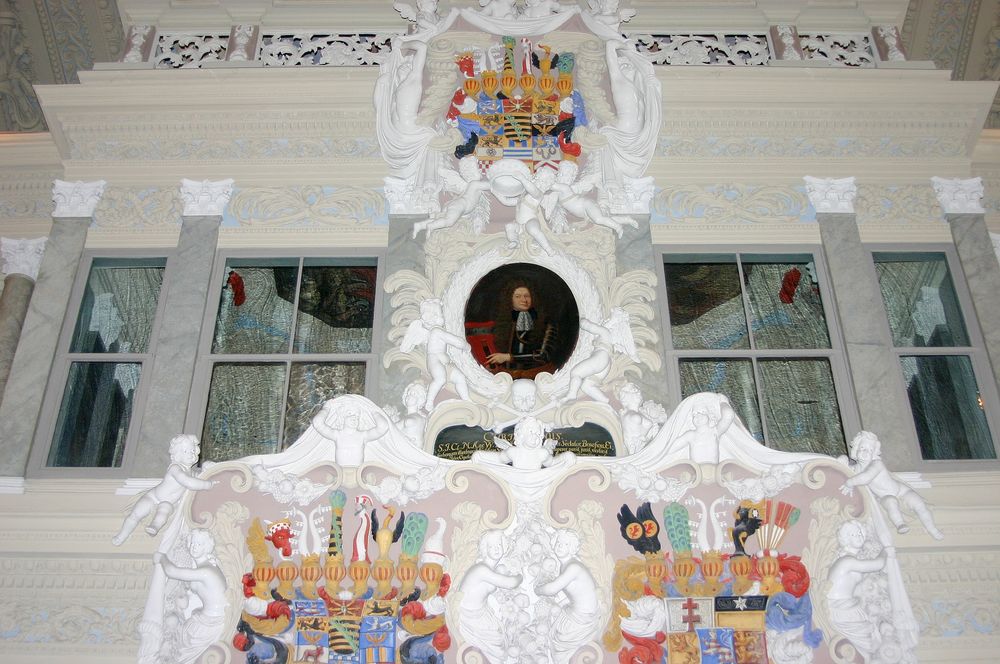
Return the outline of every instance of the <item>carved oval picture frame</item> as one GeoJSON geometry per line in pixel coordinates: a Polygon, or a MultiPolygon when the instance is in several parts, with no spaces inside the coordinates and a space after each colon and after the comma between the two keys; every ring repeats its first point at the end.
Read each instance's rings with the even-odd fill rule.
{"type": "Polygon", "coordinates": [[[494,269],[481,278],[470,293],[465,308],[465,333],[477,363],[491,373],[508,373],[513,379],[532,378],[542,373],[553,373],[565,365],[572,354],[579,336],[579,309],[572,291],[565,281],[550,269],[531,263],[511,263],[494,269]]]}

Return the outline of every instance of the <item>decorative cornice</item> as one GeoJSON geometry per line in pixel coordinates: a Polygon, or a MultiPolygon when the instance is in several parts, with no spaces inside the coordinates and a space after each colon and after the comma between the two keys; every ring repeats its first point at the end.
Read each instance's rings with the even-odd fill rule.
{"type": "Polygon", "coordinates": [[[52,197],[56,207],[52,216],[57,218],[70,217],[92,217],[95,208],[104,192],[107,183],[103,180],[88,182],[79,181],[73,182],[68,182],[56,179],[53,184],[52,197]]]}
{"type": "Polygon", "coordinates": [[[818,213],[840,213],[853,214],[855,209],[853,204],[857,191],[854,177],[840,178],[820,178],[809,176],[804,176],[807,194],[812,205],[818,213]]]}
{"type": "Polygon", "coordinates": [[[7,494],[12,494],[19,495],[24,493],[25,482],[25,478],[21,477],[6,476],[4,477],[0,477],[0,495],[7,494]]]}
{"type": "Polygon", "coordinates": [[[44,251],[47,239],[43,237],[32,239],[16,239],[0,237],[0,256],[3,272],[8,275],[15,274],[26,276],[33,280],[37,279],[37,274],[44,251]]]}
{"type": "Polygon", "coordinates": [[[985,212],[981,203],[984,193],[982,178],[978,177],[966,179],[954,178],[943,178],[934,176],[931,180],[940,205],[946,214],[975,213],[981,214],[985,212]]]}
{"type": "Polygon", "coordinates": [[[234,182],[232,178],[218,181],[197,181],[185,179],[181,180],[180,194],[184,202],[183,216],[222,216],[232,195],[234,182]]]}

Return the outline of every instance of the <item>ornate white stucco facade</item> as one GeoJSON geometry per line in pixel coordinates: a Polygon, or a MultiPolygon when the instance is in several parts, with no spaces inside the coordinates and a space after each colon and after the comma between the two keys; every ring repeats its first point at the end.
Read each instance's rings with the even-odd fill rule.
{"type": "MultiPolygon", "coordinates": [[[[884,311],[853,291],[874,271],[870,252],[946,252],[961,291],[983,411],[999,441],[1000,272],[986,231],[1000,232],[1000,136],[985,126],[997,84],[954,80],[931,63],[899,58],[905,1],[680,3],[599,3],[508,13],[501,2],[394,11],[389,2],[160,3],[119,0],[127,39],[122,61],[79,72],[80,84],[36,86],[48,133],[0,135],[0,236],[18,239],[49,237],[20,337],[0,339],[16,348],[0,410],[0,562],[7,599],[0,623],[0,657],[6,662],[246,662],[240,619],[265,616],[276,597],[317,600],[306,568],[333,583],[332,518],[339,499],[344,531],[365,535],[372,596],[389,595],[376,570],[404,566],[407,550],[362,531],[390,529],[383,505],[427,520],[410,562],[431,570],[417,582],[423,614],[409,616],[394,645],[432,635],[444,661],[613,661],[630,648],[686,630],[669,599],[770,596],[766,566],[743,587],[731,561],[724,568],[735,588],[713,588],[708,552],[740,558],[728,530],[739,501],[795,504],[800,512],[786,539],[747,538],[755,562],[798,555],[809,577],[810,622],[764,630],[772,661],[994,661],[1000,642],[1000,533],[991,516],[1000,506],[1000,463],[995,459],[923,460],[902,374],[881,374],[874,359],[899,367],[884,311]],[[364,397],[342,396],[316,415],[292,450],[198,469],[174,459],[173,436],[202,433],[213,361],[212,331],[227,257],[377,257],[378,306],[364,397]],[[705,396],[715,444],[698,438],[697,402],[684,401],[664,284],[663,256],[737,253],[823,255],[845,458],[765,449],[719,399],[705,396]],[[68,351],[89,265],[139,258],[165,258],[154,352],[127,356],[144,367],[122,458],[105,468],[53,467],[49,454],[70,364],[95,359],[68,351]],[[481,58],[505,35],[514,36],[515,67],[520,75],[526,39],[576,57],[572,80],[591,122],[568,139],[582,152],[560,189],[515,166],[463,171],[454,149],[467,142],[448,112],[469,77],[454,62],[462,52],[481,58]],[[541,267],[561,277],[575,300],[581,332],[561,367],[535,375],[526,406],[510,374],[488,370],[468,348],[467,305],[481,279],[512,263],[541,267]],[[514,440],[461,462],[434,456],[436,437],[450,427],[515,425],[514,440]],[[119,531],[144,490],[168,485],[170,462],[196,481],[153,498],[173,506],[157,536],[119,531]],[[585,425],[600,425],[615,445],[612,457],[552,453],[543,431],[585,425]],[[643,503],[652,503],[668,574],[618,529],[643,503]],[[879,436],[886,475],[865,476],[872,462],[846,447],[864,429],[879,436]],[[301,521],[288,553],[254,531],[253,520],[278,521],[301,521]],[[416,93],[397,78],[413,44],[426,48],[416,93]],[[637,426],[620,388],[634,382],[653,403],[637,426]],[[692,522],[686,548],[669,536],[671,505],[683,505],[692,522]],[[609,69],[631,58],[633,101],[610,81],[609,69]],[[899,530],[885,495],[899,498],[905,526],[899,530]],[[409,413],[406,386],[415,381],[425,389],[409,413]],[[214,539],[214,558],[198,549],[202,529],[214,539]],[[555,568],[535,569],[522,545],[555,568]],[[702,570],[683,578],[683,553],[702,570]],[[613,51],[620,31],[629,52],[613,51]],[[206,573],[192,582],[179,568],[206,573]],[[558,209],[569,232],[556,232],[558,209]]],[[[256,622],[248,629],[286,643],[289,664],[316,650],[294,622],[281,628],[256,622]]],[[[342,592],[363,597],[347,556],[351,538],[340,535],[342,592]]]]}

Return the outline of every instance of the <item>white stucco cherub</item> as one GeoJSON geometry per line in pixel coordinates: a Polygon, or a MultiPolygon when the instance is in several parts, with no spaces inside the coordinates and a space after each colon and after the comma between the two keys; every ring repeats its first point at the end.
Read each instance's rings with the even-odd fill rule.
{"type": "Polygon", "coordinates": [[[515,0],[479,0],[479,3],[482,8],[479,13],[493,18],[510,19],[516,18],[515,11],[515,0]]]}
{"type": "Polygon", "coordinates": [[[880,634],[874,618],[866,613],[858,596],[858,589],[867,574],[878,572],[884,569],[888,558],[894,556],[893,547],[886,547],[878,558],[866,559],[859,556],[866,541],[866,532],[862,523],[856,520],[850,520],[841,525],[838,531],[838,542],[840,546],[840,556],[830,568],[827,602],[831,624],[867,659],[878,649],[880,634]]]}
{"type": "Polygon", "coordinates": [[[571,452],[564,452],[558,455],[553,454],[558,441],[551,438],[545,439],[546,428],[544,424],[528,414],[515,425],[513,445],[499,437],[494,437],[494,443],[501,450],[497,452],[485,451],[475,451],[471,458],[472,462],[496,465],[510,465],[517,470],[536,470],[557,465],[570,465],[575,462],[575,455],[571,452]]]}
{"type": "Polygon", "coordinates": [[[615,351],[623,353],[635,362],[639,362],[633,335],[629,323],[629,314],[622,309],[617,307],[612,309],[610,315],[600,325],[585,318],[580,319],[580,329],[595,336],[593,353],[589,356],[577,362],[570,371],[570,383],[566,394],[561,401],[565,402],[577,398],[581,391],[595,400],[604,403],[608,402],[608,397],[599,389],[598,382],[608,373],[615,351]]]}
{"type": "Polygon", "coordinates": [[[186,491],[194,491],[207,490],[213,486],[214,482],[197,478],[191,471],[192,466],[198,461],[200,450],[198,438],[194,435],[183,434],[172,437],[169,446],[170,464],[162,481],[141,496],[124,520],[120,530],[112,539],[114,545],[119,546],[127,539],[143,519],[153,512],[153,517],[144,530],[151,536],[155,536],[165,524],[186,491]]]}
{"type": "Polygon", "coordinates": [[[508,574],[503,571],[500,564],[505,554],[505,536],[503,530],[487,530],[479,540],[479,560],[464,575],[460,589],[462,593],[459,614],[459,627],[464,639],[485,653],[497,653],[502,651],[506,643],[505,622],[501,613],[494,607],[496,603],[489,600],[497,589],[512,590],[520,586],[523,578],[521,574],[508,574]]]}
{"type": "Polygon", "coordinates": [[[427,418],[426,414],[423,410],[427,396],[427,388],[420,382],[412,382],[404,389],[402,399],[406,414],[401,418],[400,427],[405,435],[416,447],[422,447],[427,418]]]}
{"type": "Polygon", "coordinates": [[[931,513],[925,502],[914,489],[886,468],[881,458],[881,443],[877,436],[871,432],[860,431],[849,444],[849,456],[842,456],[838,459],[852,468],[855,474],[847,478],[841,488],[842,494],[851,496],[855,486],[866,486],[878,499],[897,531],[902,534],[909,532],[909,528],[901,512],[901,504],[910,509],[918,518],[928,533],[937,540],[941,540],[944,536],[936,526],[931,513]]]}
{"type": "Polygon", "coordinates": [[[408,353],[419,345],[426,344],[426,360],[427,368],[432,380],[427,389],[425,408],[429,413],[433,408],[436,397],[449,378],[460,398],[464,400],[470,400],[466,377],[452,361],[447,352],[449,348],[468,351],[470,346],[467,340],[446,330],[444,326],[444,315],[441,301],[437,298],[424,300],[420,305],[420,317],[409,325],[400,346],[401,352],[408,353]]]}
{"type": "Polygon", "coordinates": [[[553,544],[553,551],[561,563],[561,570],[556,578],[535,588],[536,595],[547,597],[555,597],[561,593],[565,595],[567,601],[559,605],[553,618],[549,636],[551,653],[555,662],[566,662],[585,643],[591,638],[600,625],[601,615],[596,583],[591,573],[577,558],[581,544],[579,533],[569,529],[559,529],[556,533],[553,544]]]}
{"type": "Polygon", "coordinates": [[[588,0],[589,12],[592,17],[600,22],[617,29],[621,22],[627,22],[637,14],[636,10],[632,9],[619,9],[619,0],[588,0]]]}
{"type": "Polygon", "coordinates": [[[432,231],[451,227],[464,217],[469,215],[473,231],[480,233],[489,221],[490,211],[490,202],[486,195],[492,185],[483,178],[475,155],[468,155],[459,160],[458,171],[445,167],[439,168],[438,172],[442,179],[446,190],[457,195],[446,203],[441,211],[432,215],[426,220],[415,223],[413,229],[413,238],[417,237],[422,230],[426,230],[429,236],[432,231]]]}
{"type": "Polygon", "coordinates": [[[564,5],[555,0],[525,0],[523,9],[520,16],[527,18],[542,18],[554,14],[569,10],[576,5],[564,5]]]}
{"type": "Polygon", "coordinates": [[[523,162],[511,159],[503,159],[492,166],[488,175],[493,193],[502,204],[515,207],[514,221],[505,224],[505,234],[508,240],[508,247],[512,249],[517,247],[521,234],[526,233],[547,255],[554,255],[554,250],[542,229],[544,223],[543,198],[553,183],[556,175],[552,169],[541,169],[533,175],[523,162]]]}
{"type": "Polygon", "coordinates": [[[376,408],[369,411],[373,425],[362,429],[361,413],[353,407],[337,403],[334,398],[324,403],[319,413],[314,416],[311,422],[313,428],[321,435],[335,444],[335,462],[342,467],[359,467],[364,461],[364,448],[366,444],[384,436],[389,429],[389,420],[381,411],[376,408]]]}
{"type": "Polygon", "coordinates": [[[622,406],[619,413],[625,445],[629,453],[636,453],[645,446],[656,434],[661,426],[667,419],[668,415],[661,405],[651,401],[643,401],[640,389],[633,383],[627,382],[618,389],[618,399],[622,406]]]}
{"type": "Polygon", "coordinates": [[[403,19],[412,23],[411,30],[416,33],[432,30],[443,20],[438,12],[438,0],[416,0],[415,7],[403,2],[393,2],[393,9],[400,14],[403,19]]]}
{"type": "Polygon", "coordinates": [[[700,464],[718,464],[720,460],[720,437],[729,429],[735,418],[735,412],[728,401],[724,396],[720,395],[718,403],[720,416],[716,417],[708,407],[696,407],[691,414],[691,428],[671,442],[671,449],[678,447],[686,447],[690,460],[700,464]]]}
{"type": "Polygon", "coordinates": [[[559,166],[556,178],[542,204],[551,225],[555,227],[565,225],[561,218],[566,213],[594,224],[608,228],[621,237],[624,231],[624,226],[638,227],[638,222],[631,217],[624,215],[611,215],[599,202],[583,195],[594,189],[599,179],[599,170],[591,168],[586,176],[577,180],[578,165],[570,160],[563,160],[559,166]]]}
{"type": "Polygon", "coordinates": [[[180,643],[174,644],[172,653],[173,661],[190,662],[221,637],[227,605],[226,593],[227,583],[214,554],[215,540],[209,531],[195,528],[188,537],[188,549],[194,564],[193,568],[177,566],[160,552],[154,553],[153,562],[162,568],[164,575],[168,578],[185,584],[189,594],[197,598],[201,606],[192,611],[179,630],[180,643]]]}

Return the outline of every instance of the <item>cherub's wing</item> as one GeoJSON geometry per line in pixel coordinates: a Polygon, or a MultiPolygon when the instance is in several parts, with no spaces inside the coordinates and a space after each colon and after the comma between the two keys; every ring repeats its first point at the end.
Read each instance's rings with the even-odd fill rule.
{"type": "Polygon", "coordinates": [[[625,354],[634,361],[638,362],[637,351],[633,334],[630,327],[628,314],[623,310],[616,308],[612,313],[605,325],[611,335],[613,345],[616,350],[625,354]]]}
{"type": "Polygon", "coordinates": [[[602,182],[603,176],[600,161],[594,158],[589,158],[586,164],[571,187],[574,193],[581,194],[588,192],[602,182]]]}
{"type": "Polygon", "coordinates": [[[550,230],[559,234],[569,232],[570,228],[569,223],[565,209],[560,205],[555,205],[551,213],[546,216],[550,230]]]}
{"type": "Polygon", "coordinates": [[[484,230],[490,219],[491,206],[488,198],[484,192],[479,197],[475,207],[470,214],[472,228],[475,233],[480,233],[484,230]]]}
{"type": "Polygon", "coordinates": [[[445,190],[452,193],[460,194],[464,192],[469,183],[456,171],[448,167],[439,167],[438,172],[442,179],[445,190]]]}
{"type": "Polygon", "coordinates": [[[637,10],[629,8],[625,9],[620,9],[618,15],[621,22],[627,22],[637,15],[637,10]]]}
{"type": "Polygon", "coordinates": [[[398,12],[405,21],[415,22],[417,19],[417,11],[415,8],[408,4],[400,2],[394,2],[393,5],[394,10],[398,12]]]}
{"type": "Polygon", "coordinates": [[[424,326],[421,320],[417,319],[410,323],[400,345],[401,352],[410,352],[417,346],[425,344],[429,336],[429,332],[424,326]]]}
{"type": "Polygon", "coordinates": [[[512,448],[512,444],[505,439],[499,436],[494,436],[493,439],[494,444],[498,449],[502,450],[506,450],[512,448]]]}
{"type": "Polygon", "coordinates": [[[543,447],[551,453],[554,453],[555,449],[558,444],[558,440],[554,438],[546,438],[543,443],[543,447]]]}

